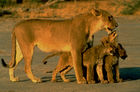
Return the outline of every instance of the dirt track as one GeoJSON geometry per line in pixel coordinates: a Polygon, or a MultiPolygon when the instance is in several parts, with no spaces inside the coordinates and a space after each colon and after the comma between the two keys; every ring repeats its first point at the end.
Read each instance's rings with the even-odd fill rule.
{"type": "MultiPolygon", "coordinates": [[[[45,55],[48,55],[45,53],[40,51],[39,49],[35,48],[35,52],[32,65],[33,73],[44,81],[43,83],[38,83],[36,84],[31,82],[26,76],[24,72],[24,62],[22,61],[19,65],[16,70],[16,75],[20,78],[20,82],[16,82],[14,83],[9,81],[8,70],[8,69],[3,68],[0,64],[0,92],[51,92],[112,92],[110,91],[117,92],[140,92],[140,18],[136,19],[137,18],[131,19],[120,17],[116,19],[119,23],[118,33],[119,35],[119,42],[123,44],[124,48],[125,47],[128,54],[128,58],[124,61],[120,60],[120,73],[121,77],[125,80],[121,83],[105,84],[99,84],[101,83],[95,84],[88,84],[78,85],[75,80],[75,76],[73,71],[72,71],[66,76],[72,80],[73,81],[69,83],[65,83],[61,81],[59,74],[57,78],[59,82],[53,83],[50,82],[51,78],[51,73],[45,73],[45,71],[49,71],[54,69],[57,62],[58,57],[53,57],[55,58],[50,59],[46,66],[41,63],[41,61],[45,55]]],[[[13,27],[18,20],[12,19],[0,19],[0,57],[4,58],[7,62],[10,60],[11,46],[11,31],[13,27]]],[[[99,43],[100,38],[106,34],[103,30],[95,35],[95,45],[99,43]]]]}

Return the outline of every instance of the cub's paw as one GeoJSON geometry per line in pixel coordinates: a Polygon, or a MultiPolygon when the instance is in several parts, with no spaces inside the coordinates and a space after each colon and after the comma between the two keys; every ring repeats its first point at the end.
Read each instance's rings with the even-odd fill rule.
{"type": "Polygon", "coordinates": [[[123,82],[123,79],[118,79],[117,82],[123,82]]]}
{"type": "Polygon", "coordinates": [[[110,80],[109,83],[114,83],[114,80],[110,80]]]}
{"type": "Polygon", "coordinates": [[[89,83],[87,84],[93,84],[97,83],[93,80],[91,80],[87,82],[89,83]]]}
{"type": "Polygon", "coordinates": [[[102,80],[101,83],[104,84],[108,83],[108,81],[106,80],[102,80]]]}

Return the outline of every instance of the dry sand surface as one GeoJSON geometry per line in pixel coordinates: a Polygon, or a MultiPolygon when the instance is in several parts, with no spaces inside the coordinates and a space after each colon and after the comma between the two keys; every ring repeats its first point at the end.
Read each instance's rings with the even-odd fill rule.
{"type": "MultiPolygon", "coordinates": [[[[106,84],[96,83],[98,84],[80,84],[82,85],[77,84],[75,78],[74,71],[69,72],[66,77],[71,79],[73,81],[69,83],[64,83],[61,79],[59,75],[57,76],[58,82],[54,83],[51,82],[51,73],[45,73],[45,71],[50,71],[54,69],[57,63],[58,57],[51,58],[48,62],[47,65],[43,65],[41,61],[47,54],[43,52],[42,53],[39,49],[35,48],[35,52],[33,58],[32,69],[34,74],[42,79],[44,81],[41,83],[33,83],[27,78],[25,73],[24,70],[24,62],[22,61],[18,66],[16,70],[16,75],[20,78],[20,82],[10,82],[9,80],[8,69],[2,67],[1,63],[0,66],[0,92],[113,92],[140,92],[140,18],[134,17],[136,18],[130,18],[118,17],[117,20],[119,24],[118,32],[119,36],[119,42],[122,43],[128,54],[128,58],[124,61],[120,60],[120,74],[122,79],[123,77],[124,81],[125,82],[120,83],[106,84]]],[[[11,33],[13,26],[20,20],[14,19],[0,19],[0,58],[4,58],[7,62],[8,63],[10,59],[11,47],[11,33]]],[[[106,32],[102,31],[100,32],[95,34],[95,43],[94,45],[98,44],[100,39],[105,35],[106,35],[106,32]]]]}

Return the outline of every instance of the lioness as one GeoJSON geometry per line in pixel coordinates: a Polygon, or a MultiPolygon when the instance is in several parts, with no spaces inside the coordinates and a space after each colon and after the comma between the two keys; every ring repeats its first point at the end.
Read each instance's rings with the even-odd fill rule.
{"type": "Polygon", "coordinates": [[[113,29],[117,27],[118,25],[113,16],[106,11],[102,10],[91,9],[90,12],[82,14],[76,16],[71,19],[63,20],[56,20],[36,19],[32,19],[23,21],[17,24],[14,28],[12,32],[12,56],[11,61],[7,65],[4,61],[4,59],[2,59],[2,63],[5,67],[9,67],[9,73],[11,82],[12,81],[18,81],[18,78],[15,77],[14,72],[15,68],[20,61],[24,58],[25,66],[25,71],[28,77],[28,78],[32,80],[32,82],[41,82],[41,79],[36,77],[32,74],[31,67],[31,63],[34,50],[35,45],[36,46],[45,52],[54,52],[58,51],[59,52],[63,51],[66,52],[70,52],[72,56],[76,78],[77,79],[77,83],[86,83],[86,81],[83,76],[82,65],[82,59],[81,52],[84,47],[85,47],[86,43],[91,41],[90,40],[92,39],[92,35],[100,30],[106,29],[106,30],[109,34],[113,29]]]}
{"type": "MultiPolygon", "coordinates": [[[[97,73],[103,74],[102,71],[103,58],[105,55],[109,55],[112,54],[113,49],[112,48],[112,44],[109,43],[104,40],[103,40],[101,45],[99,45],[92,47],[88,49],[83,54],[83,65],[86,69],[87,70],[86,73],[87,73],[86,75],[87,81],[90,85],[90,83],[95,83],[94,79],[93,75],[94,77],[94,68],[96,64],[98,66],[98,70],[101,71],[97,73]]],[[[69,82],[70,80],[65,78],[65,74],[73,68],[73,64],[71,63],[72,59],[71,53],[65,52],[62,52],[58,53],[54,53],[46,57],[43,61],[43,63],[47,63],[46,62],[45,60],[51,57],[56,55],[60,55],[60,57],[57,65],[54,71],[53,72],[52,77],[52,81],[56,81],[56,75],[59,71],[61,76],[61,77],[64,81],[65,82],[69,82]]],[[[103,77],[99,76],[102,83],[104,83],[107,81],[104,81],[103,77]]]]}
{"type": "Polygon", "coordinates": [[[107,55],[104,57],[104,61],[105,69],[107,73],[107,78],[109,83],[114,83],[115,82],[113,78],[113,68],[115,71],[115,77],[114,77],[117,82],[121,82],[122,80],[121,78],[120,80],[119,67],[119,57],[122,59],[126,59],[127,58],[127,54],[126,51],[120,43],[118,43],[118,45],[115,50],[115,53],[112,55],[107,55]]]}

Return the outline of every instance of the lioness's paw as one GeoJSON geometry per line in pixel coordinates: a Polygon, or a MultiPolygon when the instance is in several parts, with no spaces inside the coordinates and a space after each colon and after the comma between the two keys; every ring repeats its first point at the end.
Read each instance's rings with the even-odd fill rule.
{"type": "Polygon", "coordinates": [[[56,79],[52,79],[51,82],[56,82],[56,79]]]}
{"type": "Polygon", "coordinates": [[[13,78],[11,78],[9,79],[13,82],[18,82],[19,80],[19,78],[17,77],[13,78]]]}
{"type": "Polygon", "coordinates": [[[84,77],[80,80],[77,80],[77,83],[80,84],[86,84],[87,82],[85,78],[84,77]]]}

